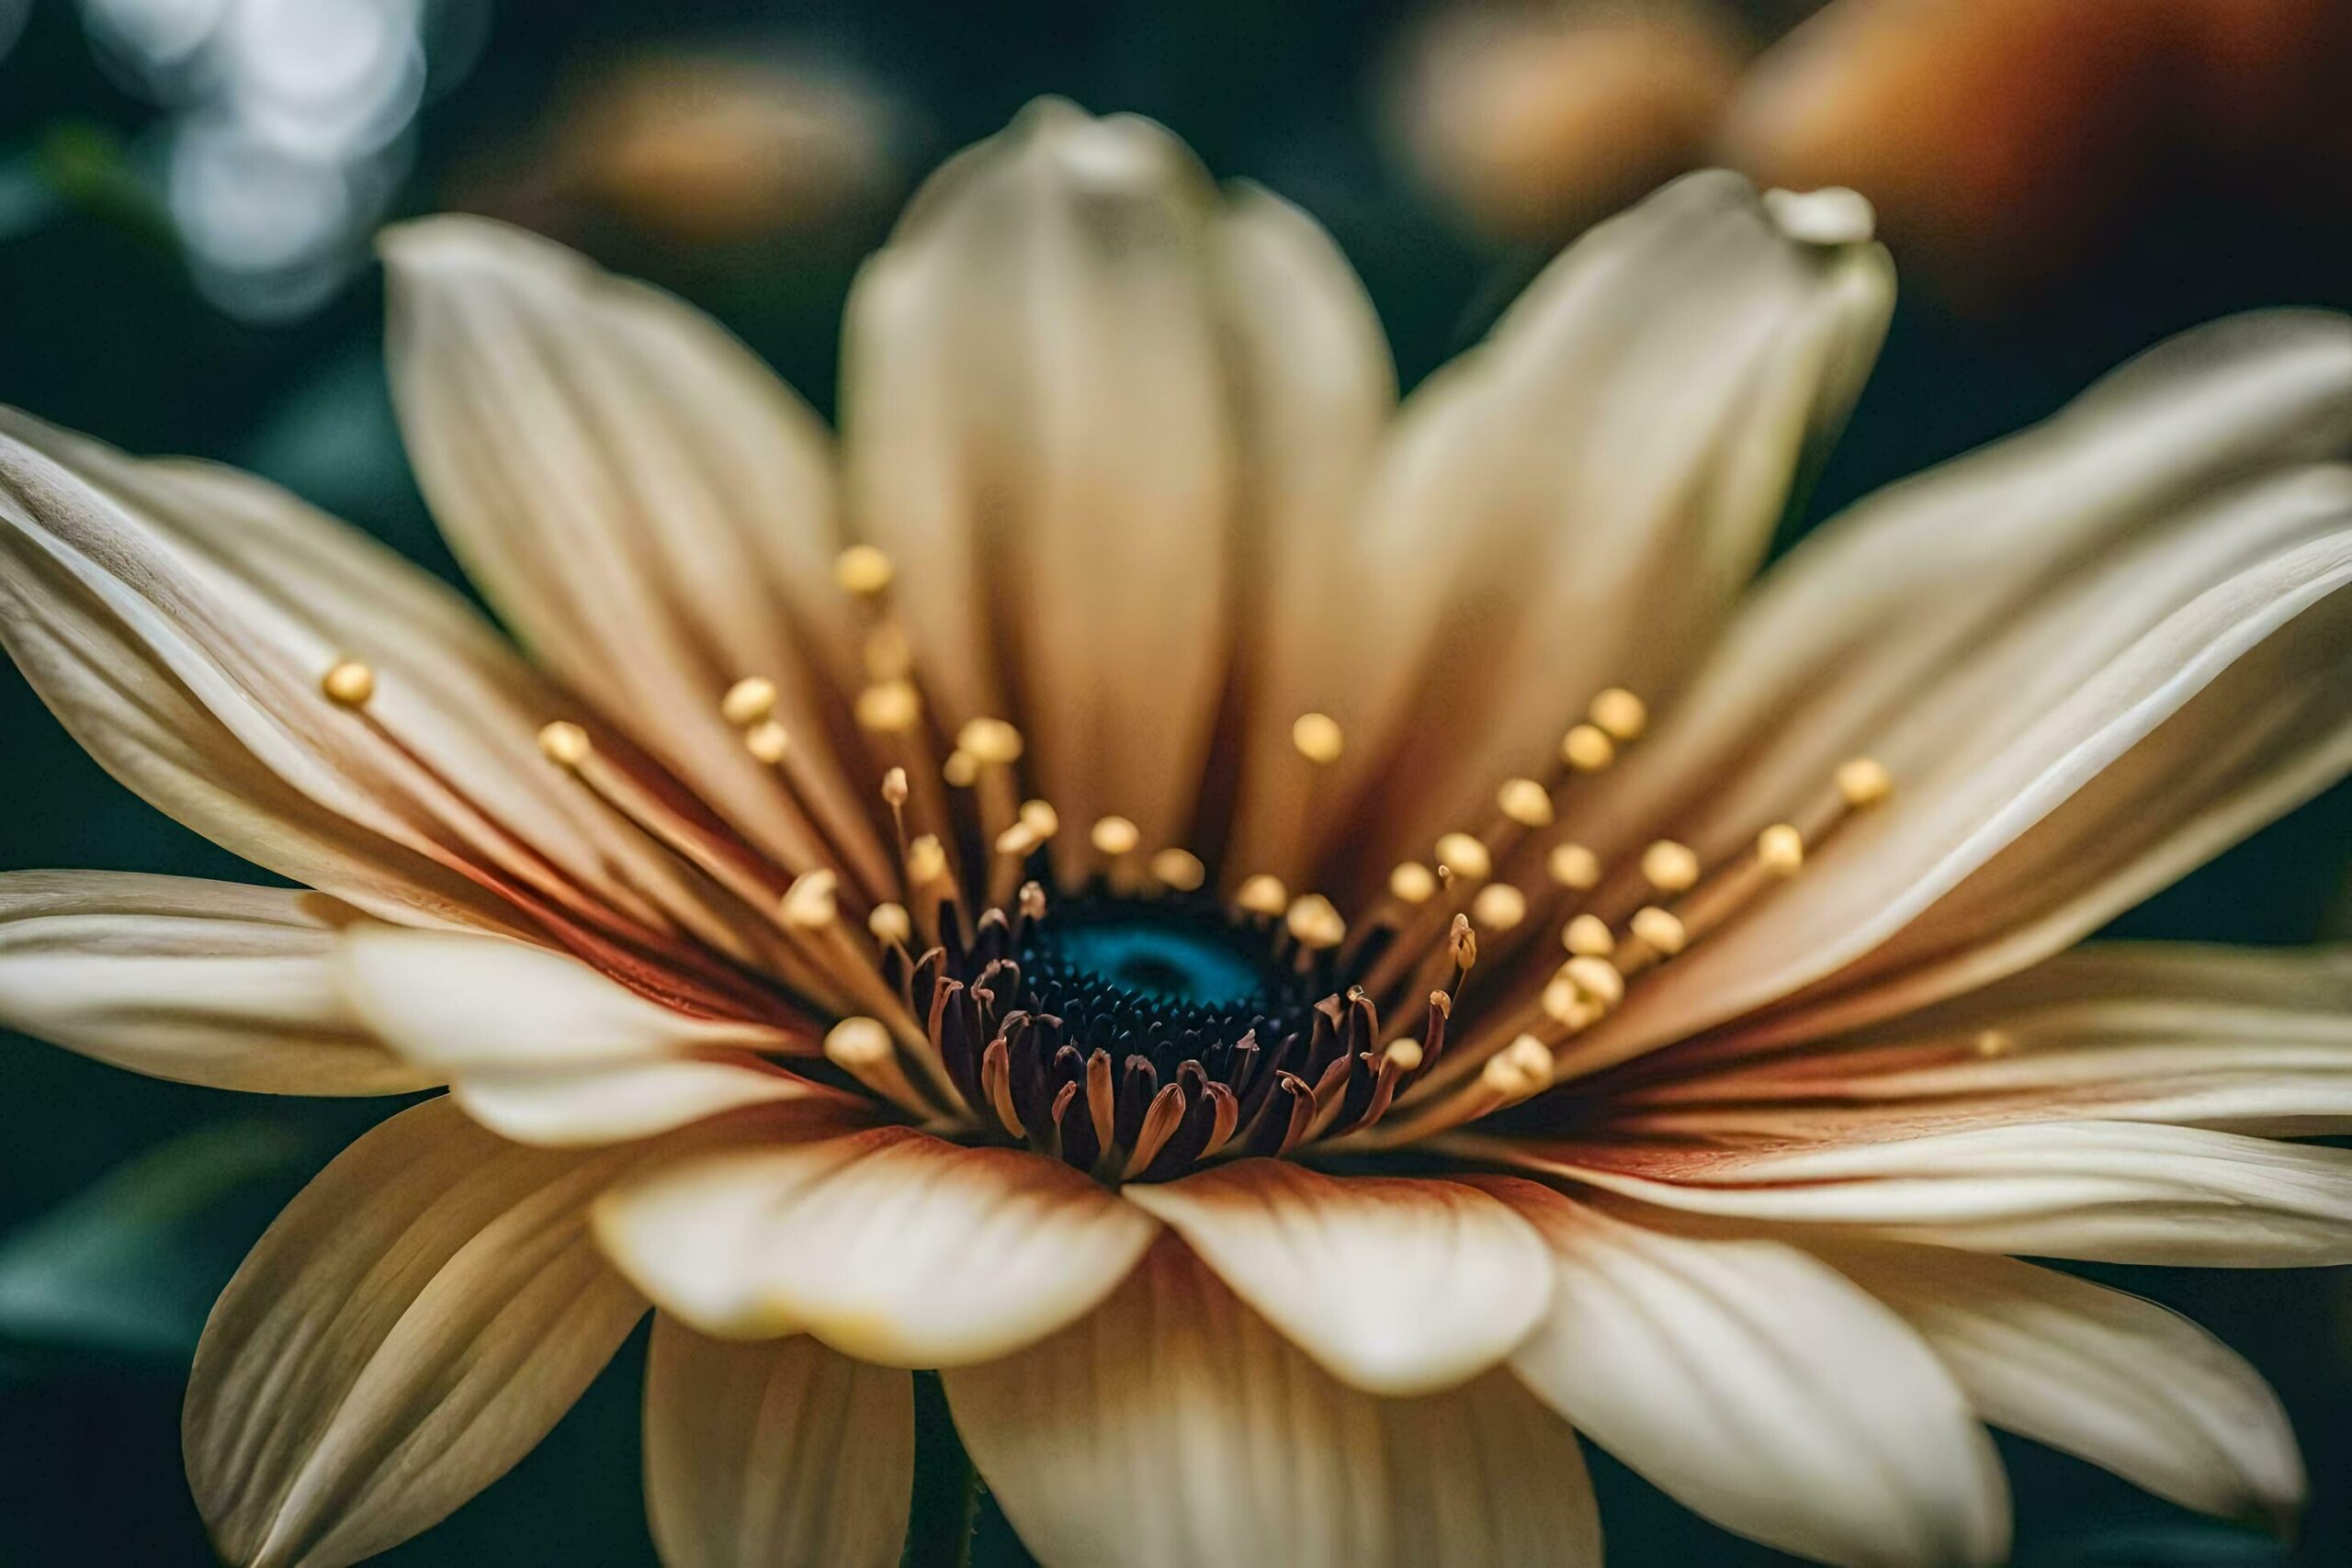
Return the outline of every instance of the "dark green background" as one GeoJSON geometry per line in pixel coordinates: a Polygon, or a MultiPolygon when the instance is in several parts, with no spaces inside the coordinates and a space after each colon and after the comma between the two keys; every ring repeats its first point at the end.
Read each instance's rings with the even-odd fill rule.
{"type": "MultiPolygon", "coordinates": [[[[1185,136],[1219,175],[1250,175],[1312,209],[1340,238],[1378,300],[1408,384],[1472,338],[1544,257],[1485,251],[1451,231],[1380,154],[1373,80],[1403,7],[1389,3],[1136,6],[1076,3],[800,5],[509,4],[497,7],[480,63],[426,114],[404,211],[434,209],[457,171],[515,138],[580,66],[635,39],[754,40],[823,51],[887,84],[920,110],[910,169],[992,130],[1039,91],[1157,116],[1185,136]]],[[[16,1037],[0,1036],[0,1563],[183,1563],[209,1561],[177,1464],[176,1419],[186,1351],[207,1300],[285,1195],[382,1107],[256,1100],[135,1078],[16,1037]],[[73,1213],[124,1227],[160,1195],[175,1209],[67,1270],[110,1304],[9,1313],[7,1261],[47,1266],[95,1220],[22,1229],[144,1151],[166,1153],[73,1213]]],[[[0,167],[74,170],[54,220],[0,246],[0,399],[139,451],[201,453],[254,466],[365,525],[440,571],[451,570],[401,465],[382,387],[379,299],[369,276],[300,324],[250,329],[203,304],[166,241],[114,191],[106,133],[133,138],[152,117],[96,71],[69,4],[35,0],[27,34],[0,67],[0,167]]],[[[2352,251],[2342,239],[2182,199],[2167,206],[2109,266],[2024,309],[1962,319],[1911,290],[1849,436],[1789,536],[1876,485],[2043,415],[2115,361],[2199,319],[2257,304],[2352,304],[2352,251]]],[[[2099,1271],[2196,1316],[2245,1352],[2283,1391],[2314,1474],[2314,1503],[2295,1551],[2186,1517],[2089,1468],[2007,1438],[2019,1514],[2019,1562],[2047,1563],[2352,1562],[2352,1278],[2344,1273],[2099,1271]]],[[[650,1563],[637,1490],[637,1341],[537,1454],[443,1527],[383,1559],[390,1562],[650,1563]]],[[[11,671],[0,675],[0,867],[93,866],[240,876],[241,865],[144,807],[84,759],[11,671]]],[[[588,240],[606,262],[664,281],[716,310],[823,408],[831,404],[835,333],[850,265],[888,219],[886,203],[859,234],[695,254],[606,228],[588,240]]],[[[2340,788],[2119,923],[2130,934],[2299,942],[2328,931],[2352,847],[2352,794],[2340,788]]],[[[1785,1562],[1712,1529],[1597,1456],[1607,1531],[1618,1563],[1785,1562]]],[[[1021,1562],[999,1521],[984,1526],[979,1562],[1021,1562]]]]}

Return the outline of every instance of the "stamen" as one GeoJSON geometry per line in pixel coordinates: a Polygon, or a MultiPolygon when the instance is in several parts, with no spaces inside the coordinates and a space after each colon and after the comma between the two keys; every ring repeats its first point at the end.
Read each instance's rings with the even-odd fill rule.
{"type": "Polygon", "coordinates": [[[1586,913],[1574,917],[1561,933],[1563,945],[1572,955],[1607,958],[1614,950],[1615,939],[1607,923],[1593,914],[1586,913]]]}
{"type": "Polygon", "coordinates": [[[1418,906],[1427,902],[1438,892],[1439,881],[1437,874],[1425,865],[1416,862],[1399,863],[1391,873],[1387,885],[1388,894],[1401,904],[1418,906]]]}
{"type": "Polygon", "coordinates": [[[772,720],[765,720],[753,724],[743,731],[743,742],[750,754],[763,764],[774,766],[784,761],[790,750],[789,735],[782,725],[772,720]]]}
{"type": "Polygon", "coordinates": [[[1641,860],[1642,874],[1654,888],[1665,894],[1676,894],[1690,890],[1699,880],[1700,866],[1697,855],[1685,845],[1672,840],[1661,840],[1651,844],[1644,851],[1641,860]]]}
{"type": "Polygon", "coordinates": [[[1187,851],[1171,848],[1159,852],[1150,858],[1149,868],[1153,876],[1169,887],[1180,892],[1191,892],[1198,889],[1205,882],[1205,867],[1200,860],[1187,851]]]}
{"type": "Polygon", "coordinates": [[[1328,898],[1319,894],[1310,893],[1300,897],[1292,903],[1286,914],[1285,924],[1290,934],[1308,952],[1319,952],[1339,946],[1346,935],[1346,923],[1328,898]]]}
{"type": "Polygon", "coordinates": [[[1338,761],[1343,750],[1343,734],[1338,723],[1328,716],[1318,712],[1309,712],[1299,716],[1294,723],[1292,736],[1294,746],[1302,756],[1319,766],[1327,766],[1338,761]]]}
{"type": "Polygon", "coordinates": [[[538,742],[541,751],[549,761],[566,768],[576,769],[587,760],[593,750],[590,738],[582,727],[568,721],[555,721],[543,727],[538,735],[538,742]]]}
{"type": "Polygon", "coordinates": [[[922,705],[919,693],[910,682],[899,677],[866,686],[856,696],[854,712],[860,728],[878,735],[901,736],[911,732],[921,719],[922,705]]]}
{"type": "Polygon", "coordinates": [[[836,558],[834,569],[836,581],[842,590],[861,599],[874,599],[888,590],[895,576],[894,565],[885,553],[875,546],[860,544],[847,547],[836,558]]]}
{"type": "Polygon", "coordinates": [[[1289,895],[1283,882],[1274,875],[1261,874],[1246,878],[1235,894],[1235,905],[1249,913],[1269,919],[1279,919],[1288,908],[1289,895]]]}
{"type": "Polygon", "coordinates": [[[1506,883],[1493,883],[1480,889],[1472,901],[1470,916],[1479,928],[1499,933],[1513,930],[1525,919],[1528,908],[1527,897],[1520,889],[1506,883]]]}
{"type": "Polygon", "coordinates": [[[1848,760],[1838,767],[1835,777],[1838,789],[1848,806],[1859,809],[1873,806],[1884,800],[1893,789],[1893,779],[1887,769],[1874,759],[1863,756],[1848,760]]]}
{"type": "Polygon", "coordinates": [[[1441,866],[1474,882],[1482,882],[1492,874],[1492,858],[1487,845],[1474,835],[1455,830],[1443,835],[1435,846],[1437,859],[1441,866]]]}
{"type": "Polygon", "coordinates": [[[889,1031],[877,1019],[863,1016],[844,1017],[826,1036],[822,1047],[827,1060],[881,1097],[921,1117],[933,1113],[899,1066],[889,1031]]]}
{"type": "Polygon", "coordinates": [[[867,918],[868,931],[880,942],[905,947],[911,942],[913,931],[910,916],[904,905],[887,901],[874,906],[867,918]]]}
{"type": "Polygon", "coordinates": [[[1638,738],[1646,727],[1647,710],[1641,699],[1627,690],[1611,687],[1598,694],[1589,706],[1588,716],[1591,722],[1619,742],[1629,742],[1638,738]]]}
{"type": "Polygon", "coordinates": [[[1759,833],[1756,845],[1758,862],[1768,871],[1776,875],[1790,876],[1802,868],[1804,857],[1804,846],[1802,835],[1795,827],[1783,823],[1768,827],[1759,833]]]}
{"type": "Polygon", "coordinates": [[[1589,891],[1598,886],[1603,870],[1597,856],[1591,850],[1578,843],[1564,842],[1555,846],[1546,856],[1546,871],[1551,879],[1564,888],[1574,891],[1589,891]]]}
{"type": "Polygon", "coordinates": [[[365,705],[372,698],[377,687],[376,672],[368,664],[355,660],[344,659],[334,663],[321,679],[320,689],[324,696],[339,705],[356,708],[365,705]]]}
{"type": "Polygon", "coordinates": [[[776,708],[779,694],[775,682],[765,677],[749,676],[736,682],[723,696],[720,705],[721,714],[726,722],[739,729],[748,729],[769,718],[776,708]]]}
{"type": "Polygon", "coordinates": [[[1596,725],[1580,723],[1568,729],[1562,740],[1560,750],[1562,760],[1574,773],[1589,774],[1605,770],[1615,759],[1615,746],[1608,735],[1596,725]]]}
{"type": "Polygon", "coordinates": [[[1498,790],[1498,806],[1507,818],[1521,827],[1532,829],[1548,826],[1555,820],[1555,809],[1550,792],[1537,780],[1521,777],[1508,780],[1498,790]]]}

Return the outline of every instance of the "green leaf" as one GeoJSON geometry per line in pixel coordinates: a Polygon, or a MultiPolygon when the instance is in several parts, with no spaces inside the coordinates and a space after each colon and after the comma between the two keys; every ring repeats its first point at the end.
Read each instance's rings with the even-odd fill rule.
{"type": "Polygon", "coordinates": [[[19,1362],[27,1351],[134,1356],[182,1362],[191,1354],[212,1302],[264,1225],[316,1167],[314,1139],[281,1122],[249,1121],[217,1124],[187,1134],[133,1158],[77,1196],[0,1241],[0,1358],[19,1362]]]}

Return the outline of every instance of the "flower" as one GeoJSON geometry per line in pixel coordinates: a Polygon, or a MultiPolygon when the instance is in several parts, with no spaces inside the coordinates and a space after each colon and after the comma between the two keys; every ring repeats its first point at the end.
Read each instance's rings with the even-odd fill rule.
{"type": "Polygon", "coordinates": [[[209,466],[137,460],[15,415],[0,452],[0,631],[42,696],[105,766],[163,808],[310,891],[55,872],[0,880],[0,1009],[12,1024],[137,1070],[245,1089],[370,1095],[448,1086],[362,1136],[270,1228],[210,1316],[187,1404],[188,1473],[219,1547],[240,1564],[347,1563],[430,1526],[530,1449],[653,1303],[645,1479],[653,1533],[672,1564],[894,1562],[910,1495],[910,1369],[940,1369],[959,1432],[1015,1529],[1047,1564],[1593,1562],[1600,1536],[1571,1423],[1706,1517],[1832,1562],[1993,1563],[2007,1554],[2006,1486],[1981,1420],[2064,1448],[2196,1508],[2279,1515],[2304,1483],[2279,1405],[2225,1347],[2143,1301],[2007,1256],[2252,1266],[2352,1260],[2352,1152],[2279,1140],[2352,1123],[2346,956],[2072,944],[2116,911],[2344,773],[2352,753],[2352,324],[2308,312],[2239,318],[2157,348],[2039,429],[1862,502],[1739,595],[1793,489],[1858,391],[1890,305],[1890,272],[1850,192],[1765,193],[1716,173],[1682,179],[1571,247],[1474,352],[1401,405],[1363,290],[1311,220],[1260,189],[1216,190],[1165,131],[1046,103],[933,177],[853,294],[842,441],[707,320],[519,231],[445,217],[388,236],[396,395],[417,471],[461,558],[534,654],[527,664],[446,589],[266,484],[209,466]]]}

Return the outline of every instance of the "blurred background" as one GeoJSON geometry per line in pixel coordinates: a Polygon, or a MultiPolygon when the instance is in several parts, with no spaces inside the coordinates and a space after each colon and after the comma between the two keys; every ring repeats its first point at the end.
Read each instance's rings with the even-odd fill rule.
{"type": "MultiPolygon", "coordinates": [[[[404,467],[385,391],[371,231],[391,217],[447,208],[494,213],[547,231],[706,305],[826,409],[848,276],[923,170],[1044,91],[1165,120],[1221,175],[1251,175],[1313,211],[1355,260],[1382,311],[1408,386],[1476,336],[1561,242],[1676,171],[1724,161],[1775,185],[1852,184],[1874,200],[1905,289],[1885,354],[1838,454],[1781,543],[1865,491],[2043,415],[2115,362],[2200,319],[2267,303],[2352,306],[2352,5],[2337,0],[1306,0],[1144,6],[1104,0],[0,0],[0,399],[137,451],[200,453],[255,468],[451,573],[404,467]]],[[[281,1201],[384,1105],[253,1100],[139,1079],[0,1034],[0,1562],[28,1565],[209,1562],[177,1462],[177,1409],[187,1356],[210,1299],[281,1201]]],[[[2101,1277],[2181,1307],[2245,1351],[2281,1388],[2307,1450],[2315,1502],[2295,1543],[2189,1517],[2083,1465],[2010,1441],[2022,1564],[2256,1564],[2352,1562],[2352,1274],[2099,1270],[2101,1277]]],[[[505,1481],[384,1562],[651,1563],[635,1486],[640,1344],[632,1346],[547,1444],[505,1481]]],[[[10,671],[0,675],[0,868],[80,865],[240,877],[254,874],[139,804],[83,757],[10,671]]],[[[2120,922],[2118,934],[2292,942],[2351,932],[2352,791],[2341,787],[2120,922]]],[[[1616,1562],[1786,1562],[1710,1529],[1604,1461],[1595,1461],[1616,1562]]],[[[976,1562],[1025,1562],[1001,1520],[986,1519],[976,1562]]]]}

